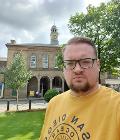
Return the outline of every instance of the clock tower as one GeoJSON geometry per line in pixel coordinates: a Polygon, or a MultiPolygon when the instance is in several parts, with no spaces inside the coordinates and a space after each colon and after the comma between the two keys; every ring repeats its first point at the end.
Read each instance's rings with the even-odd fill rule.
{"type": "Polygon", "coordinates": [[[51,44],[54,45],[58,45],[59,44],[58,37],[58,31],[56,26],[54,24],[51,28],[50,39],[51,37],[51,44]]]}

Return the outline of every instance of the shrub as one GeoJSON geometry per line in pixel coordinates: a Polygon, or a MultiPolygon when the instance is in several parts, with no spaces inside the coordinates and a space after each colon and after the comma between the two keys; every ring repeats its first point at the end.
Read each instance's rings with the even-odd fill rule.
{"type": "Polygon", "coordinates": [[[47,91],[44,95],[44,97],[45,101],[49,102],[53,97],[59,94],[59,92],[55,89],[51,89],[47,90],[47,91]]]}

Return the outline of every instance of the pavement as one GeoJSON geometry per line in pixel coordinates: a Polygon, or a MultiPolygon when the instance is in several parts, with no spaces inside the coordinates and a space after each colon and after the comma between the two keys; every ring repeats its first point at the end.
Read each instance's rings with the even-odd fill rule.
{"type": "MultiPolygon", "coordinates": [[[[47,108],[47,103],[44,99],[40,98],[28,98],[30,99],[27,98],[25,99],[19,99],[18,103],[18,107],[19,111],[22,111],[29,110],[30,101],[31,99],[31,110],[43,110],[47,108]]],[[[7,110],[11,112],[12,111],[16,111],[16,99],[0,99],[0,112],[6,112],[8,107],[8,102],[9,104],[9,110],[7,110]]]]}

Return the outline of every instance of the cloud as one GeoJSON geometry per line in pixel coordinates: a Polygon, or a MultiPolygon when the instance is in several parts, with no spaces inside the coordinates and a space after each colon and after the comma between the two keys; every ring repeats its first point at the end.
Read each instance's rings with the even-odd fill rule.
{"type": "Polygon", "coordinates": [[[40,23],[40,18],[38,17],[40,17],[37,11],[39,9],[35,9],[34,5],[28,1],[26,0],[9,0],[11,1],[7,0],[0,0],[3,2],[0,2],[0,12],[1,10],[0,15],[1,23],[9,26],[16,29],[25,29],[29,30],[34,29],[37,25],[38,27],[38,23],[40,23]]]}
{"type": "Polygon", "coordinates": [[[6,26],[8,25],[14,28],[19,29],[34,30],[45,24],[51,20],[51,21],[55,19],[56,20],[64,20],[65,16],[66,17],[76,9],[76,10],[81,6],[80,1],[81,0],[75,0],[68,1],[70,0],[49,0],[45,0],[41,3],[37,0],[35,0],[35,2],[31,0],[1,0],[0,5],[0,15],[1,23],[5,24],[6,26]]]}
{"type": "Polygon", "coordinates": [[[46,43],[44,44],[50,43],[50,29],[53,24],[55,19],[55,23],[58,28],[59,36],[59,40],[60,44],[65,43],[66,40],[72,36],[69,31],[67,26],[70,16],[76,14],[74,13],[79,12],[85,10],[85,8],[86,4],[84,0],[0,0],[0,56],[5,55],[3,56],[7,56],[7,47],[5,50],[5,43],[10,42],[11,39],[15,39],[17,43],[31,43],[29,42],[36,43],[46,43]]]}
{"type": "Polygon", "coordinates": [[[76,11],[76,13],[79,9],[80,11],[82,7],[82,0],[55,0],[49,1],[51,0],[45,0],[43,4],[44,10],[45,8],[45,13],[50,15],[51,16],[52,16],[59,20],[61,16],[61,18],[62,20],[62,17],[66,17],[76,11]]]}

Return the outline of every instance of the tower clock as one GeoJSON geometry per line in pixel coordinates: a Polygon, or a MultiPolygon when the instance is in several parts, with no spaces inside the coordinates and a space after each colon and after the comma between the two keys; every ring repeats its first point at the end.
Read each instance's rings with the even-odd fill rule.
{"type": "Polygon", "coordinates": [[[56,45],[58,45],[59,44],[58,39],[58,31],[56,26],[54,24],[51,28],[50,39],[51,37],[51,44],[56,45]]]}

